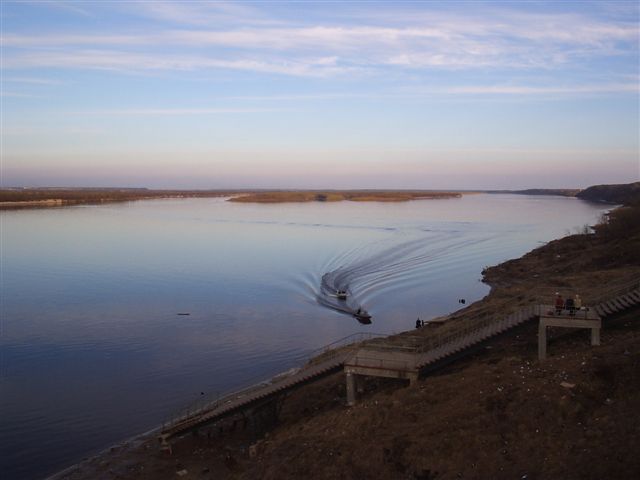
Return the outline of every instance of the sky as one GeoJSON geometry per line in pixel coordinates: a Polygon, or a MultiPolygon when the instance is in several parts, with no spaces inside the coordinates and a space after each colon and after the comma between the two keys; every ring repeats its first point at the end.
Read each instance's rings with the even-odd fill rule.
{"type": "Polygon", "coordinates": [[[1,1],[0,6],[1,34],[1,144],[0,186],[110,186],[164,188],[390,188],[463,189],[580,188],[603,183],[626,183],[640,180],[640,7],[637,1],[493,1],[411,1],[407,2],[357,1],[1,1]]]}

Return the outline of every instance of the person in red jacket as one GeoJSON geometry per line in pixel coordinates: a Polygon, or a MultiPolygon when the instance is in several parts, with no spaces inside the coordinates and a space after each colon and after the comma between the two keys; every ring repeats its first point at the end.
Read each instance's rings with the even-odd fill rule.
{"type": "Polygon", "coordinates": [[[561,315],[563,308],[564,310],[565,304],[564,300],[562,297],[558,292],[556,299],[555,300],[555,309],[556,315],[561,315]]]}

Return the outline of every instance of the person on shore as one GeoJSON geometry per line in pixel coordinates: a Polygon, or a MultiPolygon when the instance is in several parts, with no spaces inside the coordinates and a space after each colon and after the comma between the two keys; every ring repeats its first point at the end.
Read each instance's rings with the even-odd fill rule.
{"type": "Polygon", "coordinates": [[[572,316],[575,315],[575,310],[574,299],[572,298],[567,298],[565,302],[565,309],[570,313],[568,314],[572,316]]]}
{"type": "Polygon", "coordinates": [[[580,310],[582,307],[582,300],[579,294],[576,294],[574,298],[574,307],[576,310],[580,310]]]}
{"type": "Polygon", "coordinates": [[[422,324],[421,320],[419,318],[416,320],[415,327],[417,329],[421,328],[422,324]]]}
{"type": "Polygon", "coordinates": [[[561,315],[565,305],[564,299],[562,297],[558,292],[555,301],[555,311],[556,315],[561,315]]]}

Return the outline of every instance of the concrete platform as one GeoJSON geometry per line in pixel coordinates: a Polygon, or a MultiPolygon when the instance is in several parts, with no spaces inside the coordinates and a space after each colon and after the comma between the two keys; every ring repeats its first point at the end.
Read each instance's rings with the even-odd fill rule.
{"type": "Polygon", "coordinates": [[[546,305],[542,307],[539,319],[538,344],[538,354],[539,360],[544,360],[547,355],[547,327],[580,328],[591,329],[591,345],[595,346],[600,345],[600,331],[602,324],[601,318],[597,314],[594,309],[588,309],[579,310],[572,314],[565,310],[560,314],[555,313],[554,307],[546,305]]]}

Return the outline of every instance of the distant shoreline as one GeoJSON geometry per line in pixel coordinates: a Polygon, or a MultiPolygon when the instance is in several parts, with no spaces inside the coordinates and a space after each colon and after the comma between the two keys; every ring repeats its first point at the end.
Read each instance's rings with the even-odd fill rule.
{"type": "Polygon", "coordinates": [[[443,191],[437,190],[397,190],[375,189],[341,190],[264,190],[258,189],[248,190],[154,190],[142,188],[11,188],[0,190],[0,210],[47,208],[57,208],[76,205],[90,205],[159,199],[196,198],[211,198],[230,197],[228,201],[240,203],[295,203],[351,201],[356,202],[404,202],[416,200],[429,200],[459,198],[464,195],[484,193],[511,194],[552,195],[573,196],[580,190],[548,190],[542,189],[518,191],[460,190],[443,191]]]}
{"type": "Polygon", "coordinates": [[[625,185],[599,185],[582,190],[574,189],[482,190],[398,190],[376,189],[337,190],[291,189],[254,189],[198,190],[157,190],[142,188],[12,188],[0,189],[0,210],[36,208],[57,208],[74,205],[86,205],[125,202],[141,200],[191,198],[212,198],[229,197],[228,201],[242,203],[295,203],[352,201],[357,202],[403,202],[417,200],[429,200],[459,198],[465,195],[485,193],[490,194],[548,195],[554,196],[575,197],[585,200],[615,204],[623,204],[640,193],[640,181],[625,185]]]}
{"type": "Polygon", "coordinates": [[[97,204],[126,202],[143,200],[179,198],[210,198],[223,197],[241,194],[242,191],[222,190],[150,190],[142,188],[122,189],[107,188],[103,189],[84,188],[26,188],[24,189],[0,189],[0,210],[62,207],[76,205],[92,205],[97,204]]]}
{"type": "Polygon", "coordinates": [[[187,198],[211,198],[230,197],[228,201],[243,203],[285,203],[350,201],[369,202],[402,202],[414,200],[459,198],[464,194],[478,193],[473,192],[418,190],[272,190],[158,190],[136,189],[75,189],[37,188],[32,189],[0,189],[0,210],[31,208],[45,208],[125,202],[143,200],[187,198]]]}

